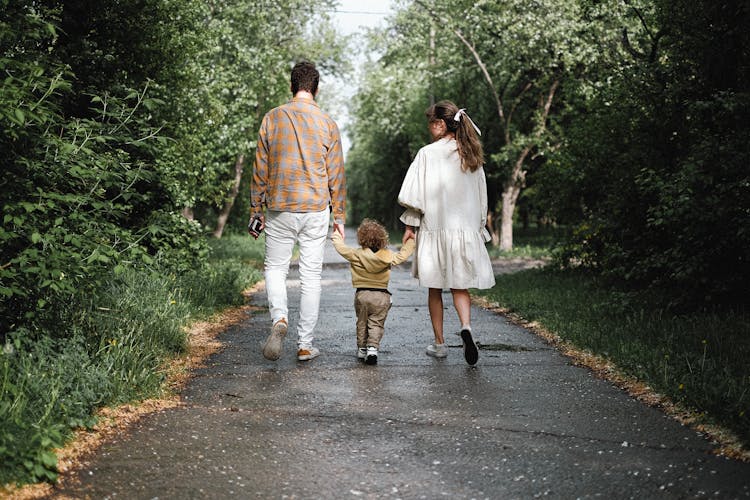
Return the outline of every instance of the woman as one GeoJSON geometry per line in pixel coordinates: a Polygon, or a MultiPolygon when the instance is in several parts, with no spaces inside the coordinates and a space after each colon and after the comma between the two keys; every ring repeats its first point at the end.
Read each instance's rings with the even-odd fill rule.
{"type": "Polygon", "coordinates": [[[465,112],[450,101],[441,101],[427,109],[428,126],[433,142],[419,150],[405,177],[398,198],[399,203],[407,208],[400,218],[407,225],[403,241],[416,236],[417,244],[412,273],[419,279],[420,285],[428,288],[428,304],[435,340],[427,349],[427,355],[440,358],[448,356],[443,333],[443,312],[442,289],[451,289],[454,306],[461,323],[461,334],[466,362],[473,366],[478,360],[478,349],[472,335],[468,288],[486,289],[495,285],[495,278],[485,244],[491,238],[485,227],[487,214],[487,196],[482,147],[478,135],[479,131],[465,112]]]}

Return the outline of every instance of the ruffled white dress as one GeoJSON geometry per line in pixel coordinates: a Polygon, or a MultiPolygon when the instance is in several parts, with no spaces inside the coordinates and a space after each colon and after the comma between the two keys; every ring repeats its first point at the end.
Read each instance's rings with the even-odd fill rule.
{"type": "Polygon", "coordinates": [[[481,167],[474,172],[461,170],[455,139],[443,138],[420,149],[406,174],[397,201],[406,208],[400,219],[407,225],[418,227],[416,251],[413,260],[412,273],[423,287],[447,289],[490,288],[495,284],[494,272],[485,245],[491,238],[485,227],[487,214],[487,191],[485,173],[481,167]]]}

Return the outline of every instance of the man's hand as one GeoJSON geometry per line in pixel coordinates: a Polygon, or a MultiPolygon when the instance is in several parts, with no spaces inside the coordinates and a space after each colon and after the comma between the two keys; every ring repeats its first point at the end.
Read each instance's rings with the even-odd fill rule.
{"type": "Polygon", "coordinates": [[[344,240],[345,239],[344,224],[336,223],[334,222],[333,226],[333,230],[341,235],[342,240],[344,240]]]}
{"type": "Polygon", "coordinates": [[[413,227],[411,226],[406,226],[406,227],[402,240],[402,244],[404,244],[410,239],[415,239],[416,235],[416,234],[413,227]]]}

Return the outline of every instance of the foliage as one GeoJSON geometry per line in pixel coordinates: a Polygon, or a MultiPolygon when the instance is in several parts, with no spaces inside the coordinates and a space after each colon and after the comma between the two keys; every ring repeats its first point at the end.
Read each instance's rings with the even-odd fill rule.
{"type": "Polygon", "coordinates": [[[566,232],[566,228],[549,225],[540,224],[536,224],[526,227],[520,226],[514,227],[514,245],[512,250],[508,251],[504,251],[497,247],[488,245],[488,252],[491,258],[513,259],[515,258],[528,259],[542,259],[546,261],[552,260],[553,250],[566,232]]]}
{"type": "MultiPolygon", "coordinates": [[[[2,93],[2,108],[14,111],[2,115],[0,141],[5,152],[0,194],[3,215],[0,239],[3,245],[0,278],[2,333],[25,324],[34,329],[55,323],[58,318],[55,311],[77,294],[85,294],[101,286],[109,268],[121,271],[126,266],[147,263],[158,253],[170,259],[172,249],[195,246],[180,256],[180,265],[191,266],[191,258],[200,256],[200,245],[192,243],[196,230],[168,216],[169,200],[165,198],[152,162],[158,142],[148,116],[161,102],[149,97],[146,91],[128,91],[120,97],[73,94],[73,75],[55,55],[56,26],[31,8],[17,6],[7,12],[2,36],[5,58],[1,59],[7,74],[2,93]],[[67,116],[64,109],[76,100],[89,103],[82,116],[67,116]],[[36,42],[25,48],[27,31],[36,42]]],[[[47,14],[54,20],[57,12],[50,10],[47,14]]]]}
{"type": "Polygon", "coordinates": [[[697,313],[677,315],[660,308],[652,301],[635,300],[621,290],[603,285],[601,280],[580,271],[557,272],[547,268],[498,276],[496,286],[483,294],[529,321],[535,321],[577,347],[604,357],[626,373],[646,383],[656,391],[694,410],[700,421],[718,423],[734,431],[746,445],[750,443],[750,396],[747,392],[750,374],[746,360],[750,352],[750,333],[747,312],[697,313]]]}
{"type": "Polygon", "coordinates": [[[97,421],[90,416],[96,408],[159,395],[163,387],[165,361],[184,350],[187,343],[184,326],[192,319],[207,316],[222,308],[243,303],[241,292],[263,277],[258,268],[263,252],[262,243],[243,237],[212,244],[219,258],[212,258],[211,263],[188,272],[171,274],[169,269],[129,270],[108,278],[106,285],[79,303],[69,305],[66,321],[59,328],[56,338],[45,336],[35,339],[24,329],[17,330],[4,342],[0,355],[0,483],[50,481],[56,478],[56,457],[51,450],[62,446],[75,428],[92,426],[97,421]]]}
{"type": "Polygon", "coordinates": [[[750,95],[747,78],[750,66],[746,51],[750,38],[743,28],[750,18],[750,9],[738,2],[684,2],[664,0],[651,9],[630,9],[630,15],[642,21],[640,40],[634,37],[611,56],[592,93],[582,96],[577,114],[567,127],[568,148],[549,163],[542,189],[548,194],[559,217],[576,225],[561,256],[562,262],[582,264],[616,280],[629,282],[634,288],[660,288],[667,305],[708,307],[741,302],[747,293],[750,268],[750,178],[748,174],[750,127],[750,95]],[[718,54],[717,39],[726,40],[727,45],[718,54]]]}
{"type": "Polygon", "coordinates": [[[350,211],[349,218],[351,224],[355,224],[367,217],[375,218],[391,228],[398,227],[398,218],[403,210],[398,207],[396,200],[401,183],[414,155],[425,139],[426,127],[420,125],[424,115],[424,108],[420,103],[424,98],[424,90],[410,80],[410,75],[398,66],[373,66],[371,75],[354,100],[354,113],[357,118],[352,125],[352,146],[347,158],[347,182],[350,211]]]}
{"type": "Polygon", "coordinates": [[[239,262],[208,263],[210,248],[202,225],[180,215],[186,205],[216,206],[223,202],[236,157],[249,156],[259,116],[287,95],[289,67],[299,58],[326,58],[319,62],[332,72],[345,65],[341,44],[333,43],[325,15],[313,15],[318,7],[331,5],[328,0],[268,2],[203,2],[198,0],[0,1],[0,69],[4,75],[0,93],[0,208],[0,343],[6,347],[0,358],[0,480],[20,482],[55,479],[55,459],[50,450],[64,442],[73,427],[90,424],[89,416],[97,406],[136,399],[160,390],[162,361],[185,346],[183,327],[188,315],[205,315],[220,307],[242,301],[240,290],[260,277],[257,271],[239,262]]]}

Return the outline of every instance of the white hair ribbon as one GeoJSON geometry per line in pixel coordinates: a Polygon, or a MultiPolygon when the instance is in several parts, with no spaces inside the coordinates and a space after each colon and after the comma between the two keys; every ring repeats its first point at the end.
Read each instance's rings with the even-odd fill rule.
{"type": "Polygon", "coordinates": [[[481,136],[481,131],[465,111],[465,107],[458,110],[458,112],[454,115],[453,119],[454,121],[459,122],[462,115],[466,117],[477,133],[481,136]]]}

